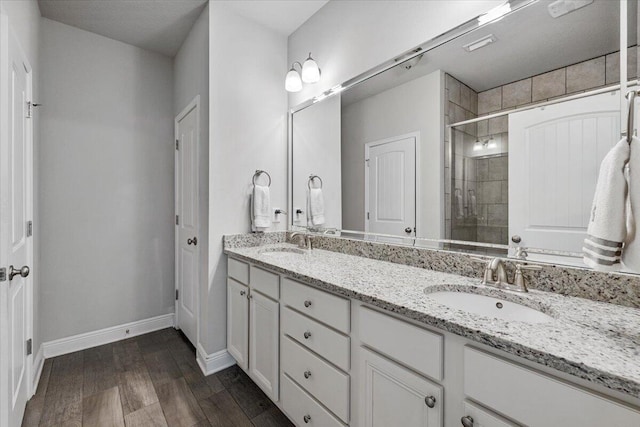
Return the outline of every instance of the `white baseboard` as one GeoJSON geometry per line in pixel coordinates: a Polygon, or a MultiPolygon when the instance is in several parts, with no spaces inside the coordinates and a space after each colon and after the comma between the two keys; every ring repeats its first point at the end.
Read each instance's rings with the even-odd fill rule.
{"type": "Polygon", "coordinates": [[[32,367],[33,376],[32,381],[31,396],[36,392],[43,369],[45,357],[44,356],[44,349],[42,345],[38,348],[38,352],[34,356],[32,362],[33,362],[32,367]]]}
{"type": "Polygon", "coordinates": [[[42,345],[45,359],[82,350],[140,335],[173,326],[175,325],[175,314],[168,314],[94,331],[47,342],[42,345]]]}
{"type": "Polygon", "coordinates": [[[215,373],[236,364],[236,362],[226,349],[217,352],[212,354],[207,354],[203,347],[199,343],[197,349],[197,362],[205,376],[215,373]]]}

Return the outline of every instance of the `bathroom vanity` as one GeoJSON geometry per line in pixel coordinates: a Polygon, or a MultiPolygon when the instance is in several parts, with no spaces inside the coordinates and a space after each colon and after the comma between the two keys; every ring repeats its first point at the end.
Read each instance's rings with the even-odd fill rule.
{"type": "Polygon", "coordinates": [[[482,286],[477,279],[319,249],[309,252],[283,242],[253,246],[245,238],[225,240],[228,263],[228,350],[240,366],[297,425],[336,426],[631,426],[640,425],[640,366],[638,362],[640,310],[541,291],[518,294],[482,286]],[[474,312],[458,307],[454,293],[462,295],[482,295],[480,304],[499,304],[505,311],[474,312]],[[435,298],[435,294],[452,293],[454,306],[435,298]],[[542,316],[512,320],[527,311],[534,311],[542,316]]]}

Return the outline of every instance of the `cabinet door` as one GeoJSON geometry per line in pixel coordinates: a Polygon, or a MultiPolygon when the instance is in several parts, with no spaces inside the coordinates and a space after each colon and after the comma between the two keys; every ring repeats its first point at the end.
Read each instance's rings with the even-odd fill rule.
{"type": "Polygon", "coordinates": [[[252,289],[250,296],[249,357],[249,375],[273,401],[277,401],[279,392],[278,382],[279,374],[279,304],[252,289]]]}
{"type": "Polygon", "coordinates": [[[227,349],[229,353],[236,361],[239,367],[246,371],[248,365],[248,333],[249,329],[248,318],[248,287],[228,277],[227,286],[227,349]]]}
{"type": "Polygon", "coordinates": [[[364,348],[360,348],[360,370],[361,417],[366,427],[404,426],[427,427],[443,426],[443,416],[442,387],[391,361],[364,348]]]}

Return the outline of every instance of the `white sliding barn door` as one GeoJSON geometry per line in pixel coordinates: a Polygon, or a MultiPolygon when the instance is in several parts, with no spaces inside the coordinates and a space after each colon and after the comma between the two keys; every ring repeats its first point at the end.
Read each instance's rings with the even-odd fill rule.
{"type": "Polygon", "coordinates": [[[198,165],[199,131],[199,97],[195,98],[175,119],[176,145],[176,245],[176,326],[183,331],[192,344],[197,345],[197,340],[199,265],[199,235],[198,165]]]}
{"type": "MultiPolygon", "coordinates": [[[[509,115],[509,227],[510,239],[520,235],[520,246],[575,252],[581,252],[593,199],[600,163],[611,147],[620,140],[620,127],[619,97],[609,93],[605,93],[509,115]]],[[[530,258],[549,259],[531,253],[530,258]]]]}
{"type": "Polygon", "coordinates": [[[30,337],[32,317],[32,277],[29,270],[32,266],[33,250],[28,222],[32,219],[33,171],[31,108],[31,68],[12,31],[8,26],[8,18],[1,16],[2,22],[1,63],[2,105],[0,155],[0,267],[5,269],[5,277],[0,280],[0,425],[12,427],[20,426],[31,388],[31,367],[33,356],[27,355],[27,341],[30,337]]]}
{"type": "MultiPolygon", "coordinates": [[[[416,214],[416,136],[409,137],[400,137],[372,143],[366,144],[365,149],[365,157],[367,164],[365,171],[365,216],[365,232],[411,237],[415,236],[416,214]]],[[[401,242],[402,238],[396,239],[401,242]]]]}

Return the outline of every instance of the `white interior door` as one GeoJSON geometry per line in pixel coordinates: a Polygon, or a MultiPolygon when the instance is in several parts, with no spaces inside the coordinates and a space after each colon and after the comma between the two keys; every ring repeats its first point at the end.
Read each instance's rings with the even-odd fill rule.
{"type": "Polygon", "coordinates": [[[416,218],[416,137],[399,137],[367,144],[365,148],[365,157],[367,164],[365,171],[365,232],[411,237],[415,236],[416,218]]]}
{"type": "Polygon", "coordinates": [[[0,268],[6,268],[6,279],[0,282],[0,395],[3,401],[0,405],[0,425],[20,426],[30,390],[30,383],[32,356],[27,356],[27,341],[31,332],[32,301],[31,292],[32,281],[29,272],[33,257],[32,243],[27,232],[27,224],[32,214],[32,176],[33,172],[31,139],[32,135],[29,104],[31,95],[31,69],[13,33],[8,27],[7,17],[2,17],[2,121],[2,135],[0,151],[0,217],[2,225],[0,236],[0,268]]]}
{"type": "MultiPolygon", "coordinates": [[[[509,231],[511,238],[521,236],[520,246],[567,251],[580,253],[586,233],[590,211],[601,161],[612,146],[620,140],[620,123],[619,98],[610,92],[509,115],[509,231]]],[[[542,257],[531,253],[530,258],[542,257]]]]}
{"type": "Polygon", "coordinates": [[[197,343],[198,292],[199,274],[199,233],[198,169],[199,123],[199,96],[176,118],[175,128],[176,134],[176,292],[176,324],[193,344],[197,343]]]}

